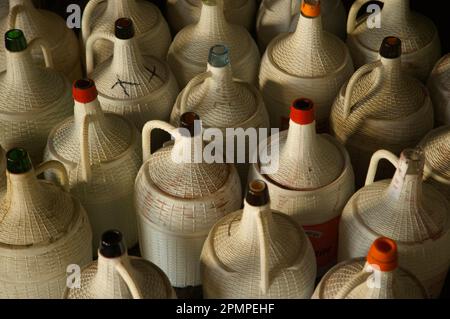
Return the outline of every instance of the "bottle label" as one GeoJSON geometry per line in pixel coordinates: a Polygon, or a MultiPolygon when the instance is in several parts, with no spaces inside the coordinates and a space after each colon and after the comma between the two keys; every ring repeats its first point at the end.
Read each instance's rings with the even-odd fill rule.
{"type": "Polygon", "coordinates": [[[318,270],[317,274],[318,277],[322,275],[337,262],[338,233],[339,226],[340,216],[325,223],[317,225],[307,226],[303,226],[303,227],[311,242],[315,252],[318,270]]]}

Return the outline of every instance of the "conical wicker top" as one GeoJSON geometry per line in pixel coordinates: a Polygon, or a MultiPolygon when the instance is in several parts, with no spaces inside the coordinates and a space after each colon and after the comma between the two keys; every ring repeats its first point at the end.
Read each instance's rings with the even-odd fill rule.
{"type": "Polygon", "coordinates": [[[322,25],[321,16],[310,17],[301,12],[296,31],[292,33],[287,33],[279,37],[269,45],[269,55],[274,63],[285,72],[291,75],[299,77],[320,77],[334,72],[340,68],[346,59],[347,51],[344,43],[338,38],[322,30],[322,25]]]}
{"type": "Polygon", "coordinates": [[[450,126],[446,126],[437,129],[428,134],[424,142],[422,142],[422,147],[424,151],[425,157],[425,165],[433,172],[447,179],[450,179],[450,126]]]}
{"type": "Polygon", "coordinates": [[[439,83],[439,85],[449,92],[448,94],[450,95],[450,54],[448,54],[442,58],[435,67],[431,75],[431,78],[434,83],[439,83]]]}
{"type": "MultiPolygon", "coordinates": [[[[279,145],[280,151],[279,168],[276,173],[268,175],[269,178],[278,184],[289,189],[300,190],[310,190],[319,188],[328,185],[338,178],[342,173],[344,169],[344,156],[335,141],[315,133],[314,109],[312,101],[305,99],[300,99],[293,102],[291,109],[291,119],[289,131],[280,132],[279,145]]],[[[271,139],[271,144],[278,141],[275,139],[271,139]]]]}
{"type": "Polygon", "coordinates": [[[171,50],[179,55],[180,59],[192,64],[201,65],[205,65],[208,58],[208,54],[211,47],[217,44],[222,44],[228,47],[231,55],[230,60],[236,63],[240,60],[239,58],[253,51],[253,40],[246,29],[244,27],[228,23],[225,19],[222,12],[223,8],[220,4],[214,5],[207,5],[203,4],[203,6],[208,6],[212,8],[207,16],[202,14],[198,23],[189,25],[181,30],[176,36],[171,46],[171,50]]]}
{"type": "Polygon", "coordinates": [[[6,177],[5,173],[6,167],[5,156],[5,152],[1,146],[0,144],[0,193],[6,185],[5,184],[6,177]]]}
{"type": "Polygon", "coordinates": [[[71,228],[78,218],[75,214],[75,205],[72,197],[58,186],[42,181],[38,180],[33,169],[21,174],[14,174],[8,173],[7,178],[8,183],[7,190],[0,199],[0,243],[13,246],[44,245],[55,241],[64,236],[71,228]]]}

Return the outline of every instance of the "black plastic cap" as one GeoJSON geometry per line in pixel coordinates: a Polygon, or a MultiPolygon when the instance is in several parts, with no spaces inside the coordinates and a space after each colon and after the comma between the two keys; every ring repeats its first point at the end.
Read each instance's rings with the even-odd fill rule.
{"type": "Polygon", "coordinates": [[[391,36],[384,38],[384,39],[381,45],[380,50],[380,55],[385,58],[389,59],[393,59],[398,58],[401,56],[402,52],[402,44],[400,39],[396,37],[391,36]]]}
{"type": "Polygon", "coordinates": [[[103,233],[101,238],[100,249],[99,253],[106,258],[117,258],[125,254],[126,248],[123,242],[123,236],[121,232],[117,230],[110,230],[103,233]]]}
{"type": "Polygon", "coordinates": [[[28,48],[27,47],[27,42],[23,32],[21,30],[17,29],[11,29],[5,33],[5,46],[8,51],[13,52],[19,52],[23,51],[28,48]]]}
{"type": "Polygon", "coordinates": [[[246,197],[246,202],[251,205],[254,206],[263,206],[268,204],[269,202],[269,194],[267,186],[265,182],[260,180],[256,180],[249,183],[247,192],[246,197]]]}
{"type": "Polygon", "coordinates": [[[32,164],[28,153],[25,149],[21,148],[13,148],[7,152],[6,156],[7,162],[7,169],[9,173],[16,174],[20,174],[29,172],[32,168],[32,164]]]}
{"type": "Polygon", "coordinates": [[[131,19],[127,18],[119,18],[115,23],[115,35],[118,39],[122,39],[125,40],[133,38],[135,33],[133,23],[131,19]]]}
{"type": "Polygon", "coordinates": [[[191,137],[195,137],[195,127],[196,121],[200,120],[199,116],[196,113],[192,112],[187,112],[183,114],[182,115],[180,119],[180,128],[186,129],[188,130],[191,137]]]}

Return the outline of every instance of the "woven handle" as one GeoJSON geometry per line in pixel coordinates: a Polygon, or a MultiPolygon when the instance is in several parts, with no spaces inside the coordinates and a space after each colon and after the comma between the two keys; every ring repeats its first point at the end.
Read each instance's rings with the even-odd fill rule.
{"type": "Polygon", "coordinates": [[[91,119],[91,115],[83,114],[82,125],[80,133],[80,165],[82,174],[82,178],[86,183],[90,181],[91,177],[91,170],[89,154],[89,124],[91,119]]]}
{"type": "Polygon", "coordinates": [[[438,182],[445,185],[449,185],[450,187],[450,180],[441,176],[442,175],[437,174],[431,170],[428,166],[425,166],[424,171],[424,180],[428,180],[429,178],[433,179],[438,182]]]}
{"type": "Polygon", "coordinates": [[[358,13],[362,7],[364,5],[373,0],[356,0],[352,6],[351,7],[348,18],[347,23],[347,34],[351,34],[355,30],[357,22],[357,17],[358,13]]]}
{"type": "Polygon", "coordinates": [[[376,68],[381,66],[382,65],[381,61],[376,61],[371,63],[370,63],[363,66],[356,71],[351,78],[348,83],[346,88],[344,102],[344,110],[343,108],[344,115],[344,119],[347,119],[350,115],[352,111],[351,99],[353,94],[354,89],[357,83],[360,79],[363,76],[368,73],[372,71],[376,68]]]}
{"type": "Polygon", "coordinates": [[[142,134],[142,146],[143,158],[143,162],[146,162],[150,157],[152,153],[151,146],[151,134],[154,129],[160,129],[168,133],[176,139],[179,137],[178,131],[175,127],[170,124],[163,121],[155,120],[145,123],[142,134]]]}
{"type": "Polygon", "coordinates": [[[48,42],[41,38],[35,38],[30,42],[28,46],[31,50],[37,46],[39,46],[41,49],[44,57],[45,65],[48,68],[54,68],[54,65],[52,56],[50,48],[48,42]]]}
{"type": "Polygon", "coordinates": [[[124,263],[119,259],[115,262],[115,268],[126,284],[131,294],[134,299],[143,299],[143,296],[137,284],[132,277],[129,270],[127,268],[126,264],[124,263]]]}
{"type": "Polygon", "coordinates": [[[207,71],[195,77],[190,81],[189,82],[182,92],[181,96],[180,105],[180,115],[185,113],[186,111],[186,107],[188,100],[189,94],[194,87],[201,84],[203,82],[208,78],[212,76],[212,72],[208,71],[207,71]]]}
{"type": "Polygon", "coordinates": [[[8,16],[8,29],[14,29],[16,25],[16,22],[17,16],[21,11],[25,11],[26,8],[27,7],[22,4],[15,4],[10,10],[8,16]]]}
{"type": "Polygon", "coordinates": [[[106,40],[111,42],[114,44],[116,39],[115,38],[115,37],[110,34],[102,32],[92,34],[87,40],[86,45],[86,71],[88,75],[93,72],[94,68],[95,68],[94,53],[94,49],[93,47],[96,41],[101,40],[106,40]]]}
{"type": "Polygon", "coordinates": [[[61,183],[61,185],[66,192],[69,192],[69,180],[67,172],[63,164],[57,161],[48,161],[41,164],[35,169],[35,173],[36,175],[37,176],[48,170],[54,170],[58,176],[58,179],[61,183]]]}
{"type": "Polygon", "coordinates": [[[397,156],[390,152],[385,150],[380,150],[376,152],[375,152],[372,157],[370,163],[368,172],[365,183],[365,187],[373,183],[375,179],[376,174],[378,167],[379,162],[381,159],[385,159],[392,163],[396,168],[398,167],[399,159],[397,156]]]}
{"type": "Polygon", "coordinates": [[[105,0],[90,0],[87,4],[84,10],[82,18],[82,35],[83,43],[87,43],[86,42],[90,35],[91,31],[90,24],[91,26],[91,19],[94,12],[97,6],[101,3],[107,1],[105,0]]]}
{"type": "Polygon", "coordinates": [[[259,240],[260,254],[260,288],[263,294],[266,294],[269,288],[270,282],[269,249],[267,241],[267,237],[269,234],[265,235],[267,231],[263,221],[262,211],[260,211],[256,218],[257,218],[257,231],[259,240]]]}

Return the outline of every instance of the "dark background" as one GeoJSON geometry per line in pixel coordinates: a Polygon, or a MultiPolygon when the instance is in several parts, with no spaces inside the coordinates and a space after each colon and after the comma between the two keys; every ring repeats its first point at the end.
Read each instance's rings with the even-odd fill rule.
{"type": "MultiPolygon", "coordinates": [[[[447,53],[450,52],[450,36],[449,31],[450,21],[450,14],[445,7],[448,1],[436,0],[410,0],[412,9],[425,15],[432,19],[438,28],[440,35],[443,53],[447,53]]],[[[77,3],[83,6],[89,1],[87,0],[34,0],[39,7],[49,9],[58,13],[62,16],[66,16],[66,9],[69,4],[77,3]]],[[[147,0],[158,5],[164,13],[166,0],[147,0]]],[[[354,0],[342,0],[348,11],[354,0]]],[[[232,0],[224,0],[227,1],[234,1],[232,0]]]]}

